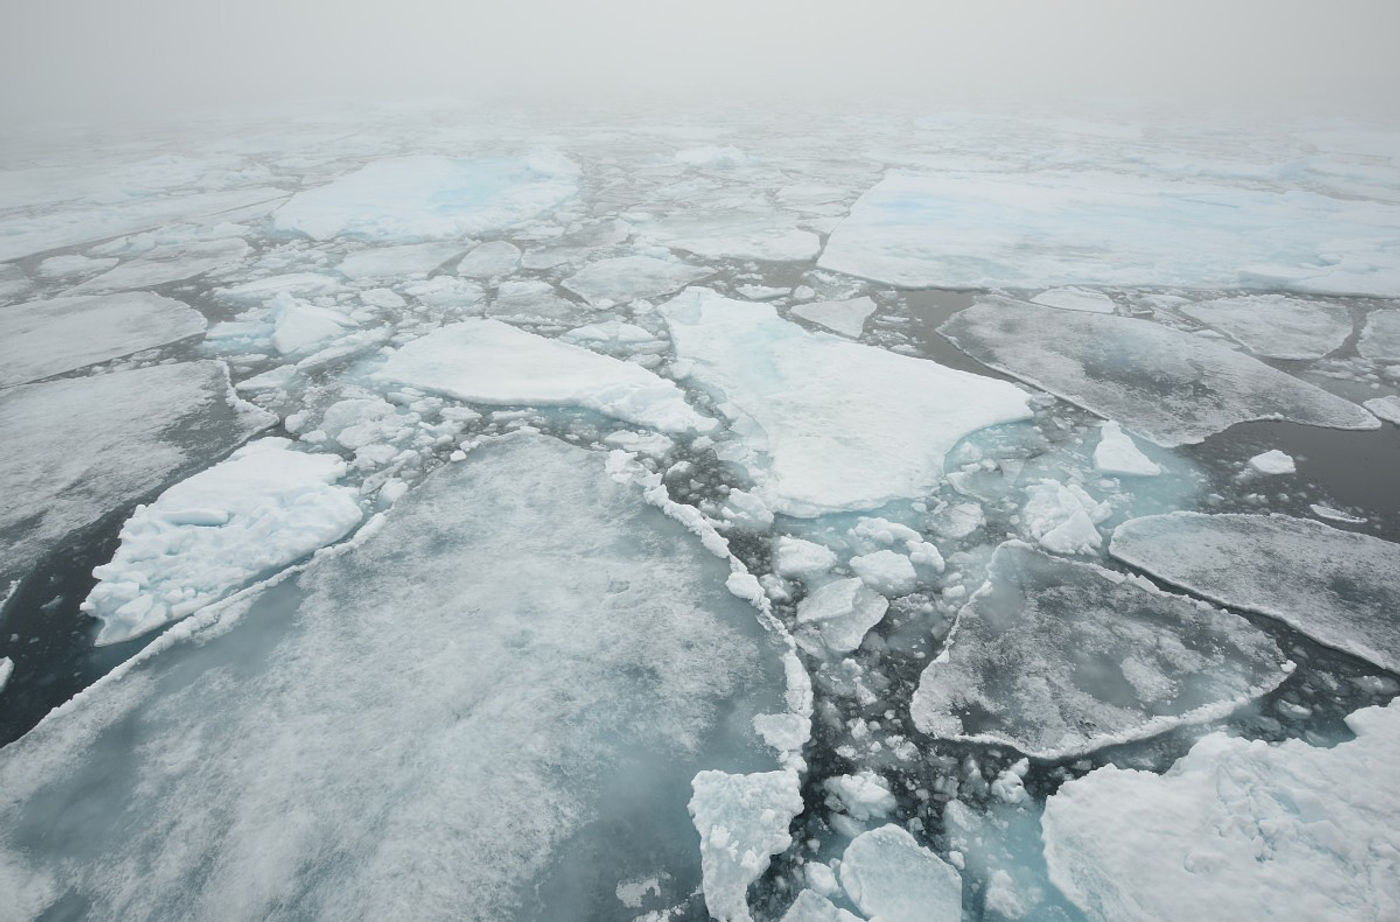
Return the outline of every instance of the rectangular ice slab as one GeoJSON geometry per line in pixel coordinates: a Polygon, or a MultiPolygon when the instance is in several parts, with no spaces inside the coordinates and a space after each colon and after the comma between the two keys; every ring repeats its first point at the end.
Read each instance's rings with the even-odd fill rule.
{"type": "Polygon", "coordinates": [[[202,361],[19,386],[0,392],[0,433],[4,433],[5,450],[0,452],[0,525],[0,581],[19,577],[69,532],[92,524],[104,515],[155,490],[177,474],[213,460],[277,418],[233,398],[223,363],[202,361]]]}
{"type": "Polygon", "coordinates": [[[688,380],[716,396],[718,407],[755,455],[755,474],[761,481],[765,501],[774,511],[801,516],[873,508],[897,498],[920,496],[943,477],[944,454],[966,435],[979,428],[1029,417],[1025,394],[1012,384],[856,343],[828,333],[812,333],[779,317],[772,306],[728,299],[711,290],[691,288],[662,306],[679,359],[688,363],[688,380]]]}
{"type": "Polygon", "coordinates": [[[831,236],[818,264],[824,268],[906,287],[978,288],[1083,285],[1099,286],[1272,289],[1395,297],[1400,293],[1400,203],[1334,198],[1311,191],[1277,191],[1112,172],[946,173],[893,173],[864,194],[831,236]]]}
{"type": "Polygon", "coordinates": [[[708,431],[715,423],[687,405],[683,390],[639,365],[598,354],[584,348],[532,334],[493,319],[473,319],[443,327],[398,349],[374,376],[380,380],[396,382],[474,402],[503,405],[578,406],[667,432],[708,431]]]}
{"type": "Polygon", "coordinates": [[[759,627],[752,608],[725,590],[730,564],[605,471],[605,456],[535,436],[482,447],[466,462],[444,466],[395,505],[378,530],[341,555],[323,557],[298,577],[212,617],[200,616],[174,628],[125,671],[110,676],[0,753],[0,873],[6,922],[57,915],[76,904],[88,918],[162,920],[462,920],[617,918],[616,882],[665,871],[685,896],[699,885],[701,863],[686,806],[692,778],[703,769],[762,771],[773,766],[749,727],[755,713],[781,710],[785,684],[780,652],[759,627]]]}

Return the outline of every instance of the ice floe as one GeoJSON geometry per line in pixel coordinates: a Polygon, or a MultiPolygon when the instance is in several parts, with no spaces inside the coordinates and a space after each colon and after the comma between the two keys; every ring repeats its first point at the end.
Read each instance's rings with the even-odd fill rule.
{"type": "Polygon", "coordinates": [[[1391,308],[1372,311],[1368,316],[1357,346],[1361,355],[1367,358],[1386,361],[1400,361],[1400,309],[1391,308]]]}
{"type": "Polygon", "coordinates": [[[1275,476],[1291,474],[1296,472],[1296,465],[1294,459],[1289,455],[1277,449],[1272,449],[1247,459],[1246,463],[1249,470],[1255,474],[1265,476],[1275,476]]]}
{"type": "Polygon", "coordinates": [[[866,587],[863,579],[854,577],[826,583],[809,594],[798,604],[796,639],[807,651],[815,655],[835,654],[844,655],[859,647],[868,630],[883,618],[888,608],[888,602],[885,597],[866,587]]]}
{"type": "Polygon", "coordinates": [[[563,287],[577,294],[593,304],[629,302],[639,298],[651,298],[667,295],[711,274],[711,270],[676,259],[637,254],[600,260],[589,264],[562,282],[563,287]]]}
{"type": "Polygon", "coordinates": [[[432,271],[463,252],[464,244],[450,243],[429,243],[367,248],[351,252],[335,267],[336,271],[352,279],[386,278],[403,279],[427,276],[432,271]]]}
{"type": "Polygon", "coordinates": [[[748,887],[768,868],[772,855],[782,852],[792,843],[788,825],[803,809],[799,777],[794,770],[741,774],[713,771],[699,772],[693,780],[693,795],[688,807],[699,835],[705,903],[711,917],[719,922],[752,922],[747,896],[748,887]]]}
{"type": "Polygon", "coordinates": [[[848,845],[842,857],[840,876],[841,885],[854,904],[873,922],[959,922],[962,918],[962,882],[958,871],[931,851],[919,845],[910,833],[898,826],[890,824],[862,833],[848,845]]]}
{"type": "Polygon", "coordinates": [[[1291,668],[1268,636],[1244,619],[1192,599],[1169,594],[1096,565],[1054,558],[1014,541],[998,547],[989,566],[988,581],[962,610],[947,650],[924,671],[910,707],[913,723],[923,732],[939,737],[1010,745],[1029,755],[1051,758],[1080,754],[1111,743],[1154,735],[1175,725],[1220,717],[1280,684],[1291,668]]]}
{"type": "Polygon", "coordinates": [[[781,922],[860,922],[860,917],[836,906],[826,897],[811,889],[803,889],[789,907],[783,916],[781,922]]]}
{"type": "Polygon", "coordinates": [[[1366,400],[1362,405],[1381,420],[1400,426],[1400,396],[1388,395],[1388,396],[1366,400]]]}
{"type": "Polygon", "coordinates": [[[1145,455],[1115,421],[1106,421],[1100,427],[1100,437],[1093,456],[1095,468],[1103,473],[1126,476],[1158,476],[1162,468],[1145,455]]]}
{"type": "Polygon", "coordinates": [[[498,240],[481,244],[471,250],[459,260],[455,267],[456,273],[462,276],[480,278],[496,278],[512,274],[520,264],[521,250],[511,242],[498,240]]]}
{"type": "Polygon", "coordinates": [[[1393,672],[1400,672],[1400,634],[1395,628],[1393,613],[1400,610],[1400,545],[1367,535],[1337,529],[1312,520],[1280,515],[1174,513],[1132,519],[1116,528],[1109,549],[1112,556],[1159,579],[1222,604],[1275,617],[1321,643],[1356,655],[1393,672]]]}
{"type": "Polygon", "coordinates": [[[1312,359],[1319,358],[1339,348],[1351,334],[1353,327],[1350,313],[1346,306],[1279,295],[1253,295],[1196,302],[1181,306],[1181,313],[1212,327],[1239,343],[1255,355],[1278,359],[1312,359]]]}
{"type": "Polygon", "coordinates": [[[1061,483],[1051,479],[1043,479],[1027,487],[1027,501],[1021,511],[1022,525],[1029,536],[1045,549],[1062,554],[1084,554],[1098,550],[1103,539],[1095,526],[1111,515],[1110,503],[1096,501],[1079,485],[1061,483]]]}
{"type": "Polygon", "coordinates": [[[1116,306],[1112,298],[1102,292],[1084,288],[1057,288],[1042,292],[1031,299],[1033,303],[1056,308],[1113,314],[1116,306]]]}
{"type": "Polygon", "coordinates": [[[875,303],[868,296],[841,301],[829,301],[801,304],[793,307],[790,311],[793,315],[822,327],[827,330],[852,339],[858,339],[863,331],[865,321],[876,309],[875,303]]]}

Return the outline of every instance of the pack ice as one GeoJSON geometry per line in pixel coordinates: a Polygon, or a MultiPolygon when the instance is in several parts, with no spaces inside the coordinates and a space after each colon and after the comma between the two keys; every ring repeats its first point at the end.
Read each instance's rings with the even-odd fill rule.
{"type": "Polygon", "coordinates": [[[276,228],[300,233],[319,240],[342,236],[382,241],[460,238],[525,222],[571,196],[576,192],[577,167],[562,156],[543,153],[529,156],[463,159],[423,155],[377,160],[324,185],[297,193],[273,214],[276,228]]]}
{"type": "Polygon", "coordinates": [[[1241,421],[1278,419],[1342,429],[1375,429],[1380,423],[1361,407],[1231,348],[1145,320],[1075,311],[1062,311],[1006,300],[984,300],[950,318],[938,331],[972,357],[1120,424],[1164,447],[1196,443],[1241,421]]]}
{"type": "Polygon", "coordinates": [[[1211,514],[1176,512],[1133,519],[1117,527],[1110,543],[1111,555],[1164,581],[1222,604],[1275,617],[1319,642],[1360,657],[1393,672],[1400,672],[1400,631],[1396,630],[1394,613],[1400,610],[1400,545],[1374,537],[1284,515],[1211,514]]]}
{"type": "Polygon", "coordinates": [[[32,381],[201,334],[207,325],[201,314],[179,301],[147,292],[133,292],[97,297],[73,297],[23,303],[0,309],[0,387],[32,381]]]}
{"type": "Polygon", "coordinates": [[[1394,232],[1400,225],[1400,203],[1335,197],[1309,191],[1242,188],[1207,182],[1111,172],[1045,170],[1020,173],[979,172],[891,173],[862,195],[829,239],[819,261],[820,267],[906,287],[970,288],[1077,286],[1279,289],[1306,292],[1394,297],[1400,294],[1400,247],[1394,232]]]}
{"type": "Polygon", "coordinates": [[[1390,779],[1400,758],[1400,704],[1358,710],[1346,719],[1356,738],[1327,750],[1293,739],[1277,745],[1211,734],[1200,741],[1164,775],[1107,766],[1066,784],[1047,801],[1043,821],[1046,860],[1052,882],[1094,922],[1163,922],[1186,919],[1256,920],[1299,919],[1382,922],[1400,917],[1400,797],[1390,779]]]}
{"type": "Polygon", "coordinates": [[[255,597],[213,608],[174,627],[128,667],[113,673],[0,753],[0,878],[10,919],[36,919],[77,905],[93,917],[159,919],[501,919],[616,917],[618,881],[668,873],[682,901],[699,884],[699,857],[686,807],[693,775],[705,768],[762,773],[774,766],[748,725],[757,710],[783,710],[784,667],[749,606],[725,589],[731,566],[605,471],[605,456],[529,435],[489,445],[434,473],[351,545],[255,597]]]}
{"type": "Polygon", "coordinates": [[[581,406],[637,424],[668,432],[709,431],[715,422],[693,410],[678,386],[635,364],[595,353],[587,349],[526,332],[490,318],[465,320],[436,330],[397,349],[374,375],[378,380],[395,382],[469,401],[502,405],[581,406]]]}
{"type": "Polygon", "coordinates": [[[877,507],[895,498],[919,496],[942,478],[944,455],[963,437],[976,429],[1029,417],[1025,393],[1008,383],[852,342],[831,334],[809,332],[779,317],[774,307],[729,299],[709,289],[690,288],[661,307],[687,380],[715,396],[718,408],[753,453],[750,464],[768,505],[777,512],[800,516],[877,507]]]}
{"type": "Polygon", "coordinates": [[[1196,302],[1180,307],[1182,313],[1223,333],[1256,355],[1268,358],[1298,360],[1319,358],[1339,348],[1351,334],[1353,327],[1351,315],[1345,306],[1278,295],[1254,295],[1196,302]]]}
{"type": "Polygon", "coordinates": [[[1150,736],[1176,725],[1219,717],[1280,684],[1290,669],[1272,640],[1241,617],[1183,597],[1171,595],[1098,566],[1054,558],[1016,541],[998,546],[988,567],[988,581],[960,612],[946,652],[925,669],[910,705],[912,721],[922,731],[938,737],[1011,745],[1030,756],[1056,758],[1084,753],[1107,744],[1150,736]]]}
{"type": "Polygon", "coordinates": [[[0,509],[0,582],[23,574],[69,532],[91,525],[105,515],[157,489],[182,472],[202,466],[276,421],[275,417],[233,398],[223,363],[201,361],[17,386],[0,392],[0,432],[5,433],[6,451],[0,453],[0,493],[8,498],[0,509]]]}

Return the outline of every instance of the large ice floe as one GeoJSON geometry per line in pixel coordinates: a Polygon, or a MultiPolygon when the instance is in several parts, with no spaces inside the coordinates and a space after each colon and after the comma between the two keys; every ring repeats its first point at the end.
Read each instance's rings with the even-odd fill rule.
{"type": "Polygon", "coordinates": [[[343,236],[386,241],[461,237],[523,223],[572,195],[576,189],[577,166],[559,155],[542,153],[525,157],[462,159],[420,155],[374,161],[325,185],[299,192],[274,213],[278,229],[303,233],[317,240],[343,236]]]}
{"type": "Polygon", "coordinates": [[[1269,637],[1241,617],[1188,598],[1171,595],[1098,566],[1057,559],[1017,542],[998,547],[988,568],[988,581],[961,611],[947,650],[926,668],[910,705],[912,720],[921,731],[938,737],[1008,744],[1029,755],[1054,758],[1087,752],[1108,744],[1155,734],[1176,725],[1219,717],[1280,684],[1291,669],[1269,637]]]}
{"type": "Polygon", "coordinates": [[[7,449],[0,453],[0,491],[7,499],[0,507],[0,581],[20,576],[67,535],[163,486],[175,476],[208,463],[277,419],[233,397],[224,364],[205,360],[25,385],[0,391],[0,427],[7,449]]]}
{"type": "Polygon", "coordinates": [[[94,570],[99,582],[82,606],[103,623],[96,642],[100,644],[124,641],[186,615],[259,578],[275,572],[343,536],[360,523],[362,515],[353,489],[333,485],[346,473],[346,464],[338,455],[302,453],[291,449],[289,440],[268,437],[241,448],[227,460],[171,487],[148,506],[141,506],[122,528],[119,547],[112,561],[94,570]]]}
{"type": "Polygon", "coordinates": [[[203,315],[179,301],[144,291],[103,296],[62,298],[18,304],[0,309],[0,387],[32,381],[201,334],[207,325],[203,315]]]}
{"type": "Polygon", "coordinates": [[[677,259],[643,255],[632,255],[600,260],[589,264],[562,282],[563,286],[584,298],[592,304],[629,302],[639,298],[651,298],[670,294],[710,274],[710,270],[677,259]]]}
{"type": "MultiPolygon", "coordinates": [[[[731,565],[606,470],[604,456],[537,436],[520,436],[478,448],[468,461],[441,468],[342,551],[325,554],[289,580],[211,608],[175,627],[135,660],[68,704],[0,754],[0,883],[9,919],[38,919],[71,911],[108,918],[260,920],[288,912],[320,919],[616,918],[618,882],[639,877],[667,881],[669,905],[683,902],[700,881],[700,862],[686,805],[700,769],[788,776],[774,808],[787,815],[800,807],[795,774],[779,770],[750,725],[760,709],[784,711],[785,681],[779,648],[760,626],[753,607],[730,592],[731,565]]],[[[726,918],[745,919],[742,888],[730,893],[726,918]]],[[[778,849],[788,821],[774,814],[771,835],[778,849]]],[[[760,817],[746,812],[736,822],[753,826],[760,817]]]]}
{"type": "Polygon", "coordinates": [[[1300,360],[1319,358],[1339,348],[1352,333],[1353,325],[1350,311],[1343,305],[1278,295],[1255,295],[1207,300],[1183,305],[1180,312],[1214,328],[1242,345],[1252,353],[1267,358],[1300,360]]]}
{"type": "Polygon", "coordinates": [[[468,320],[440,328],[396,350],[376,373],[376,378],[475,402],[500,405],[580,406],[634,423],[670,432],[708,431],[716,424],[689,405],[681,388],[640,366],[527,332],[490,318],[468,320]]]}
{"type": "Polygon", "coordinates": [[[962,881],[957,871],[937,855],[919,845],[911,834],[897,825],[890,824],[862,833],[852,841],[842,856],[840,879],[842,887],[855,905],[873,922],[959,922],[962,917],[962,881]]]}
{"type": "Polygon", "coordinates": [[[945,453],[970,431],[1029,417],[1025,393],[1009,383],[851,342],[831,334],[809,332],[779,317],[771,306],[729,299],[707,289],[691,288],[662,306],[685,379],[715,396],[716,405],[753,454],[750,463],[765,500],[775,511],[801,516],[877,507],[895,498],[919,496],[942,478],[945,453]]]}
{"type": "Polygon", "coordinates": [[[1370,429],[1380,423],[1359,406],[1231,348],[1145,320],[1074,311],[1061,311],[1008,300],[986,299],[953,316],[938,331],[976,359],[1110,419],[1164,447],[1198,442],[1241,421],[1278,419],[1343,429],[1370,429]]]}
{"type": "Polygon", "coordinates": [[[1295,739],[1277,745],[1213,734],[1201,740],[1164,775],[1108,766],[1066,784],[1047,801],[1043,822],[1046,857],[1052,881],[1094,922],[1166,922],[1185,919],[1235,920],[1324,919],[1339,922],[1382,922],[1400,917],[1400,797],[1390,782],[1400,758],[1400,704],[1355,711],[1346,721],[1357,737],[1328,750],[1295,739]]]}
{"type": "Polygon", "coordinates": [[[831,236],[819,262],[822,267],[901,286],[956,288],[1039,287],[1050,285],[1271,289],[1394,297],[1400,294],[1400,248],[1393,231],[1400,223],[1400,203],[1349,199],[1311,192],[1252,189],[1200,181],[1093,171],[891,173],[863,195],[831,236]]]}
{"type": "Polygon", "coordinates": [[[1317,641],[1352,654],[1394,672],[1400,672],[1400,635],[1394,614],[1400,610],[1400,544],[1286,515],[1212,514],[1178,512],[1129,520],[1117,528],[1110,543],[1111,555],[1166,582],[1230,607],[1258,612],[1280,620],[1317,641]]]}

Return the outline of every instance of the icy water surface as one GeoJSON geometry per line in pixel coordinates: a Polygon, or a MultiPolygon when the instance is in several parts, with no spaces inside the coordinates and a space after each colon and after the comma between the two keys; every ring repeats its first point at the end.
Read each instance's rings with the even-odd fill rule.
{"type": "Polygon", "coordinates": [[[559,119],[445,108],[194,123],[93,137],[56,133],[12,138],[3,151],[0,209],[0,574],[0,884],[14,918],[831,920],[1089,920],[1270,917],[1295,905],[1317,918],[1382,920],[1400,913],[1400,800],[1392,791],[1400,684],[1400,362],[1390,313],[1400,308],[1400,135],[1332,126],[1117,125],[960,115],[827,118],[796,137],[749,116],[559,119]]]}

